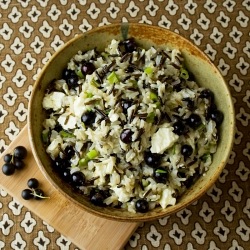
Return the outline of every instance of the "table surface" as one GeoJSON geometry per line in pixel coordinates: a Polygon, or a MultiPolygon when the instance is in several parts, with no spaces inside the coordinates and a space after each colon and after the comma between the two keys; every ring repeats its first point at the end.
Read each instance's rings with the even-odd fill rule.
{"type": "MultiPolygon", "coordinates": [[[[201,199],[180,212],[155,221],[143,223],[129,240],[125,249],[201,249],[249,249],[250,235],[250,139],[248,126],[250,119],[250,79],[249,75],[250,53],[250,0],[200,1],[195,0],[169,1],[160,0],[138,1],[116,0],[112,1],[104,0],[94,1],[82,0],[76,1],[20,0],[16,1],[0,0],[0,92],[2,99],[0,106],[0,153],[4,150],[16,137],[27,122],[27,115],[28,103],[33,84],[42,67],[56,50],[75,35],[105,24],[121,22],[137,22],[161,26],[174,31],[189,39],[208,55],[224,76],[232,94],[235,107],[236,121],[236,131],[234,145],[229,161],[218,180],[212,187],[201,199]]],[[[57,231],[26,208],[22,204],[0,189],[0,249],[78,249],[66,236],[57,231]]]]}

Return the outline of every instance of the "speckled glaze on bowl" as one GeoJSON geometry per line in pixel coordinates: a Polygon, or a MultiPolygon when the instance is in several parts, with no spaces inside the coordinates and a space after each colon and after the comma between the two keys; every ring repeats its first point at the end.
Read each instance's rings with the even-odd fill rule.
{"type": "Polygon", "coordinates": [[[80,35],[71,40],[63,46],[60,50],[56,52],[42,70],[34,86],[29,105],[28,127],[30,144],[36,161],[40,169],[51,184],[71,201],[87,211],[93,214],[109,219],[131,222],[147,221],[163,217],[179,211],[195,201],[203,195],[212,185],[217,180],[227,161],[233,144],[234,132],[234,110],[232,101],[228,87],[220,73],[210,60],[195,46],[187,40],[180,36],[166,29],[158,27],[141,24],[131,24],[116,24],[100,27],[80,35]],[[52,169],[50,157],[46,154],[41,138],[42,124],[45,116],[42,107],[42,101],[45,91],[52,80],[61,78],[62,71],[66,66],[71,57],[80,50],[84,51],[95,48],[102,51],[113,38],[120,40],[133,37],[139,45],[146,48],[152,45],[163,48],[167,47],[180,49],[185,59],[186,66],[194,75],[199,84],[204,87],[210,88],[214,93],[217,106],[224,114],[224,120],[220,130],[220,139],[217,151],[213,158],[213,162],[205,176],[200,177],[196,183],[179,199],[176,205],[167,207],[166,209],[157,208],[144,214],[139,213],[135,214],[118,209],[98,207],[93,205],[86,199],[73,191],[68,184],[62,181],[52,169]]]}

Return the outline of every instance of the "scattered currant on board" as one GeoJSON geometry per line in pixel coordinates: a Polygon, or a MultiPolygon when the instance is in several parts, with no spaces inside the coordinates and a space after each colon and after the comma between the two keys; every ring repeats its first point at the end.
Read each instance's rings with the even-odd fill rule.
{"type": "Polygon", "coordinates": [[[17,146],[15,149],[14,147],[14,151],[5,155],[4,156],[4,164],[2,167],[2,171],[5,175],[9,176],[14,174],[16,169],[19,169],[17,170],[24,168],[25,165],[24,160],[27,156],[27,149],[23,146],[17,146]]]}

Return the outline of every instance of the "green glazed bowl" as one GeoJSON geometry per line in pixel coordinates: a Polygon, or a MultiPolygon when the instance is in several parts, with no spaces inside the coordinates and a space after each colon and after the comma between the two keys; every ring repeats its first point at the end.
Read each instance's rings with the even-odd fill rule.
{"type": "Polygon", "coordinates": [[[109,25],[97,28],[77,36],[71,40],[55,53],[50,60],[45,66],[41,72],[35,83],[29,105],[28,127],[30,144],[36,161],[40,169],[50,183],[62,194],[69,200],[88,212],[107,219],[131,222],[136,222],[152,220],[166,216],[176,212],[184,208],[198,199],[215,183],[226,164],[228,158],[233,144],[235,120],[233,104],[228,87],[219,71],[204,53],[186,39],[166,29],[158,27],[141,24],[124,23],[109,25]],[[213,158],[213,162],[205,176],[201,176],[177,201],[177,204],[164,209],[157,208],[144,214],[140,213],[135,214],[119,209],[98,207],[93,205],[86,199],[82,196],[74,192],[70,185],[61,180],[59,176],[52,170],[51,161],[45,150],[41,137],[42,125],[45,115],[42,106],[42,101],[48,86],[53,79],[61,79],[62,71],[66,66],[71,57],[81,50],[85,51],[96,47],[99,50],[103,50],[113,38],[120,40],[133,37],[139,45],[146,48],[153,45],[159,48],[169,47],[179,49],[184,57],[187,68],[193,73],[200,86],[211,89],[214,93],[217,106],[224,114],[224,120],[220,128],[220,138],[218,148],[213,158]]]}

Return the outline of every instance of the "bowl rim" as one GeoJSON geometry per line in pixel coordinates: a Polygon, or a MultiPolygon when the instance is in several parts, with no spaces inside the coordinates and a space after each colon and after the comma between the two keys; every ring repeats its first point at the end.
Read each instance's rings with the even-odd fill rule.
{"type": "Polygon", "coordinates": [[[227,153],[224,158],[227,159],[225,162],[220,162],[219,170],[214,174],[212,179],[201,189],[197,195],[182,205],[178,205],[178,201],[175,206],[168,207],[168,210],[164,213],[149,215],[146,213],[140,216],[130,217],[125,217],[116,215],[112,215],[101,212],[97,210],[94,210],[76,200],[59,187],[57,183],[53,179],[47,172],[38,156],[36,147],[33,135],[32,120],[32,111],[33,113],[32,104],[35,97],[35,93],[47,69],[59,54],[73,43],[79,39],[82,39],[84,36],[104,30],[107,26],[111,28],[114,27],[118,27],[127,29],[128,27],[133,26],[141,27],[146,28],[150,26],[168,33],[173,35],[176,37],[181,39],[190,46],[195,49],[195,51],[199,52],[202,57],[205,58],[207,63],[210,63],[217,73],[221,78],[224,86],[227,90],[229,94],[228,98],[230,105],[233,108],[230,111],[233,117],[235,118],[235,113],[233,102],[229,87],[226,83],[224,78],[217,67],[213,64],[208,56],[200,49],[188,39],[168,29],[158,26],[145,24],[135,23],[116,23],[103,26],[97,27],[83,33],[77,35],[65,43],[56,51],[52,55],[48,61],[43,67],[34,83],[28,106],[28,135],[31,148],[33,154],[36,162],[39,168],[43,174],[52,186],[59,192],[68,198],[72,202],[76,205],[80,207],[90,213],[106,219],[129,222],[139,222],[148,221],[161,218],[163,217],[179,211],[196,201],[208,191],[216,181],[224,168],[225,167],[234,143],[235,125],[235,119],[233,119],[232,122],[232,131],[230,140],[230,144],[227,148],[227,153]]]}

